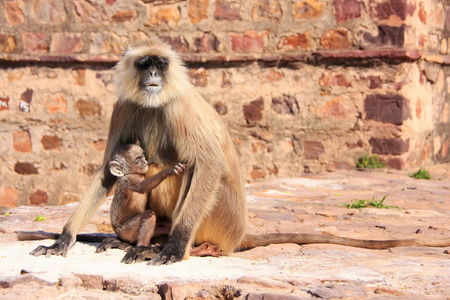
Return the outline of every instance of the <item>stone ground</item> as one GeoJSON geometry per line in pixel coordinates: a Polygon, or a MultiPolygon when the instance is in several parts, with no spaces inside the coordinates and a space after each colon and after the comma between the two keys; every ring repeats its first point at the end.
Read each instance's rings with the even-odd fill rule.
{"type": "MultiPolygon", "coordinates": [[[[325,298],[380,299],[450,299],[450,248],[404,247],[385,250],[371,250],[335,245],[306,245],[286,244],[261,247],[220,258],[194,258],[168,266],[151,267],[143,263],[128,265],[119,263],[124,252],[117,250],[110,250],[101,254],[94,254],[96,244],[78,243],[69,251],[68,257],[34,257],[27,254],[40,244],[51,245],[52,241],[16,241],[14,230],[59,232],[76,204],[56,207],[21,207],[10,209],[10,216],[0,216],[0,299],[7,299],[80,299],[162,299],[242,298],[249,299],[302,299],[325,298]],[[47,220],[34,221],[37,215],[43,215],[47,220]]],[[[286,232],[311,233],[367,239],[425,238],[450,238],[450,165],[438,165],[427,168],[435,180],[418,180],[408,177],[407,171],[345,171],[317,174],[308,174],[300,178],[276,179],[247,185],[249,209],[249,231],[253,233],[286,232]],[[385,196],[385,205],[398,206],[402,208],[378,209],[374,208],[350,209],[342,207],[354,199],[381,199],[385,196]]],[[[86,228],[84,232],[106,232],[110,230],[108,212],[110,204],[107,200],[86,228]]]]}

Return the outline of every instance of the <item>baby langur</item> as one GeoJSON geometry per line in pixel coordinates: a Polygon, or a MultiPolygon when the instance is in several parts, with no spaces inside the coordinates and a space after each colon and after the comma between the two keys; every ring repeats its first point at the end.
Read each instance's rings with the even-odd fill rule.
{"type": "Polygon", "coordinates": [[[133,262],[138,254],[155,255],[159,252],[157,248],[150,246],[150,241],[153,236],[158,236],[164,234],[169,234],[169,229],[162,227],[156,228],[156,216],[153,211],[149,209],[149,205],[146,194],[151,194],[151,191],[169,176],[177,175],[184,171],[185,167],[183,164],[178,164],[173,168],[165,169],[145,180],[145,175],[149,168],[149,164],[146,159],[143,150],[140,146],[133,144],[127,144],[117,148],[109,164],[111,174],[118,178],[116,189],[111,205],[110,214],[111,225],[118,236],[120,240],[113,238],[107,238],[101,243],[96,252],[102,252],[109,248],[119,248],[123,249],[128,248],[127,253],[122,261],[128,263],[133,262]],[[137,245],[131,248],[128,243],[137,245]]]}
{"type": "MultiPolygon", "coordinates": [[[[185,165],[181,164],[177,164],[174,168],[165,169],[145,180],[145,175],[149,168],[149,164],[146,159],[143,150],[140,146],[133,144],[130,144],[118,147],[109,164],[111,174],[118,178],[116,189],[111,205],[110,214],[111,223],[114,230],[120,240],[113,238],[108,238],[103,241],[97,249],[97,253],[102,252],[110,248],[119,248],[128,252],[121,261],[125,263],[139,262],[147,258],[153,258],[159,252],[159,248],[154,246],[150,246],[151,238],[163,235],[168,235],[170,232],[170,226],[156,227],[157,218],[153,211],[149,209],[149,201],[146,199],[151,199],[151,194],[152,190],[168,177],[181,174],[185,170],[185,165]],[[131,248],[131,244],[137,244],[131,248]]],[[[210,255],[216,256],[220,255],[219,247],[205,244],[191,250],[191,255],[198,256],[210,255]]],[[[155,163],[150,160],[150,164],[155,163]]]]}

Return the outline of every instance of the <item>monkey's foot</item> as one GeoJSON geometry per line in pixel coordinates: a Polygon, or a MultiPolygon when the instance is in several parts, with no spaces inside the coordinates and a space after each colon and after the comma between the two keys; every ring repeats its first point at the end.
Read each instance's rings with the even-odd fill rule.
{"type": "Polygon", "coordinates": [[[150,246],[141,246],[131,247],[125,251],[128,253],[125,255],[121,261],[123,263],[130,264],[134,262],[141,262],[147,259],[152,259],[161,251],[158,246],[152,245],[150,246]]]}
{"type": "Polygon", "coordinates": [[[175,242],[171,242],[169,241],[163,248],[161,252],[156,255],[153,259],[149,261],[148,265],[158,266],[160,265],[167,264],[167,265],[183,260],[185,246],[180,245],[180,243],[175,242]]]}
{"type": "Polygon", "coordinates": [[[113,249],[113,248],[122,250],[126,250],[131,247],[131,245],[116,238],[105,238],[99,246],[97,247],[96,252],[96,253],[100,253],[105,251],[108,249],[113,249]]]}
{"type": "Polygon", "coordinates": [[[191,248],[190,253],[191,256],[199,256],[197,257],[205,256],[209,256],[218,257],[222,256],[223,251],[219,246],[210,244],[211,243],[204,243],[196,247],[191,248]]]}
{"type": "Polygon", "coordinates": [[[60,256],[66,257],[70,245],[75,242],[75,239],[72,239],[71,235],[67,234],[64,230],[63,232],[56,242],[51,246],[47,247],[48,246],[39,246],[29,254],[36,256],[45,255],[46,257],[50,257],[51,255],[60,256]]]}

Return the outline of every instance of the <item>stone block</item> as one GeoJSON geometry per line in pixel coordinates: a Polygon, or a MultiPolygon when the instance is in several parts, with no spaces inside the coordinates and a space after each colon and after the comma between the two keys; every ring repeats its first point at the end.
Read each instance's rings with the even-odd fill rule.
{"type": "Polygon", "coordinates": [[[365,32],[362,34],[364,42],[363,47],[371,47],[375,46],[377,47],[386,46],[403,47],[405,39],[405,26],[403,23],[400,27],[395,27],[384,25],[378,25],[378,32],[376,36],[368,32],[365,32]]]}
{"type": "Polygon", "coordinates": [[[126,11],[119,11],[114,14],[112,18],[112,21],[118,23],[122,23],[134,20],[138,17],[138,14],[136,10],[128,10],[126,11]]]}
{"type": "Polygon", "coordinates": [[[298,102],[295,96],[287,94],[283,94],[282,96],[272,98],[272,108],[276,113],[281,114],[289,114],[294,116],[298,116],[299,114],[299,107],[298,102]]]}
{"type": "Polygon", "coordinates": [[[361,12],[364,8],[364,6],[363,2],[356,0],[333,0],[333,4],[335,13],[335,18],[338,23],[357,18],[361,17],[361,12]]]}
{"type": "Polygon", "coordinates": [[[67,101],[64,96],[65,95],[59,94],[52,94],[45,99],[45,103],[50,113],[62,112],[65,113],[67,112],[67,101]]]}
{"type": "Polygon", "coordinates": [[[50,52],[60,54],[69,54],[82,52],[84,45],[80,34],[72,33],[53,33],[52,40],[50,46],[50,52]]]}
{"type": "Polygon", "coordinates": [[[209,33],[204,33],[202,37],[200,38],[196,38],[194,42],[196,48],[196,52],[207,52],[205,53],[217,51],[220,44],[220,42],[217,37],[213,34],[209,33]]]}
{"type": "Polygon", "coordinates": [[[228,112],[228,108],[227,104],[222,102],[223,101],[216,102],[213,106],[216,111],[219,115],[226,115],[228,112]]]}
{"type": "Polygon", "coordinates": [[[377,94],[373,94],[367,96],[364,101],[364,109],[366,116],[365,120],[373,120],[385,123],[390,123],[398,125],[401,125],[403,122],[411,117],[409,102],[410,101],[403,96],[398,94],[389,94],[383,95],[377,94]]]}
{"type": "Polygon", "coordinates": [[[7,21],[8,21],[9,25],[14,26],[20,25],[20,24],[24,23],[25,20],[24,15],[21,8],[21,4],[18,2],[9,1],[5,3],[5,13],[7,21]]]}
{"type": "Polygon", "coordinates": [[[46,191],[41,190],[37,190],[37,191],[30,195],[29,200],[30,200],[30,204],[34,205],[47,204],[48,200],[48,195],[46,191]]]}
{"type": "Polygon", "coordinates": [[[324,151],[324,147],[322,144],[322,143],[314,141],[303,141],[304,154],[306,159],[312,159],[316,160],[319,159],[320,153],[321,155],[324,151]]]}
{"type": "Polygon", "coordinates": [[[409,148],[409,138],[405,140],[398,138],[378,138],[372,137],[369,141],[372,148],[372,153],[376,154],[389,155],[400,155],[408,152],[409,148]]]}
{"type": "Polygon", "coordinates": [[[380,20],[392,20],[392,22],[396,22],[395,19],[396,18],[400,19],[401,21],[405,21],[407,16],[412,16],[416,9],[416,3],[408,0],[384,1],[380,1],[370,0],[371,4],[367,7],[369,7],[369,14],[372,18],[380,20]]]}
{"type": "Polygon", "coordinates": [[[10,98],[8,97],[0,97],[0,111],[10,110],[9,109],[9,104],[10,98]]]}
{"type": "Polygon", "coordinates": [[[262,179],[266,177],[267,175],[267,171],[263,169],[256,167],[254,167],[250,173],[251,178],[254,180],[258,179],[262,179]]]}
{"type": "Polygon", "coordinates": [[[268,32],[246,31],[242,34],[231,34],[232,51],[244,53],[252,53],[250,52],[262,53],[264,50],[265,39],[268,37],[268,32]]]}
{"type": "Polygon", "coordinates": [[[43,147],[43,149],[47,150],[51,150],[61,148],[63,144],[62,143],[62,139],[57,136],[44,135],[41,140],[41,143],[43,147]]]}
{"type": "Polygon", "coordinates": [[[84,274],[73,274],[77,277],[80,278],[82,282],[82,286],[87,289],[99,289],[103,290],[103,277],[102,275],[84,274]]]}
{"type": "Polygon", "coordinates": [[[349,39],[349,35],[347,30],[328,30],[326,31],[325,31],[320,40],[320,42],[323,48],[326,49],[336,50],[337,49],[346,49],[351,47],[352,45],[351,41],[349,39]]]}
{"type": "Polygon", "coordinates": [[[188,52],[189,50],[189,44],[183,36],[174,37],[164,36],[159,36],[162,40],[169,44],[173,47],[173,49],[179,52],[188,52]]]}
{"type": "Polygon", "coordinates": [[[159,6],[149,6],[148,10],[148,14],[149,18],[145,25],[152,26],[158,26],[166,24],[171,28],[175,28],[178,24],[180,20],[181,16],[180,8],[176,5],[163,5],[159,6]]]}
{"type": "Polygon", "coordinates": [[[33,91],[32,89],[28,89],[23,93],[21,95],[21,99],[19,105],[19,110],[23,112],[30,112],[30,107],[32,99],[33,91]]]}
{"type": "Polygon", "coordinates": [[[267,19],[271,21],[280,21],[283,16],[283,13],[281,5],[279,0],[256,0],[254,3],[252,11],[252,18],[255,22],[256,21],[267,19]]]}
{"type": "Polygon", "coordinates": [[[28,131],[21,131],[17,132],[13,132],[13,149],[16,151],[26,153],[32,152],[32,146],[30,134],[28,131]]]}
{"type": "Polygon", "coordinates": [[[261,97],[257,99],[250,102],[250,103],[243,106],[243,111],[245,120],[249,123],[262,120],[264,108],[264,101],[262,97],[261,97]]]}
{"type": "Polygon", "coordinates": [[[310,46],[310,39],[309,34],[305,33],[307,34],[300,34],[285,36],[282,37],[279,42],[277,46],[277,49],[282,50],[309,50],[310,46]]]}
{"type": "Polygon", "coordinates": [[[319,80],[319,85],[322,86],[334,86],[347,87],[347,88],[352,86],[352,80],[348,79],[346,75],[341,73],[336,74],[336,73],[326,70],[325,70],[323,74],[321,76],[319,80]]]}
{"type": "Polygon", "coordinates": [[[190,76],[192,83],[194,86],[203,87],[207,86],[208,83],[207,70],[203,68],[199,68],[201,69],[191,69],[190,72],[190,76]]]}
{"type": "Polygon", "coordinates": [[[47,53],[48,51],[48,44],[46,38],[46,34],[42,32],[23,32],[21,36],[22,36],[22,40],[24,48],[24,52],[27,53],[34,54],[38,54],[47,53]]]}
{"type": "Polygon", "coordinates": [[[103,32],[97,33],[91,33],[91,40],[90,53],[93,54],[105,54],[105,53],[109,54],[113,53],[114,54],[122,54],[126,47],[127,43],[127,38],[122,36],[117,35],[116,33],[108,32],[103,32]]]}
{"type": "Polygon", "coordinates": [[[18,190],[9,187],[5,187],[3,190],[3,193],[0,194],[0,206],[15,207],[17,206],[18,196],[18,190]]]}
{"type": "Polygon", "coordinates": [[[13,36],[5,34],[0,34],[0,52],[9,53],[13,53],[17,51],[17,45],[16,38],[13,36]]]}
{"type": "Polygon", "coordinates": [[[391,158],[386,161],[386,165],[392,169],[401,170],[404,168],[405,163],[403,159],[397,157],[395,158],[391,158]]]}
{"type": "Polygon", "coordinates": [[[17,173],[21,175],[34,175],[39,174],[38,170],[32,163],[24,162],[17,162],[14,167],[14,171],[17,173]]]}
{"type": "Polygon", "coordinates": [[[101,106],[97,101],[85,99],[81,99],[76,101],[75,105],[77,109],[80,116],[100,116],[102,113],[102,108],[101,106]]]}
{"type": "Polygon", "coordinates": [[[194,24],[198,23],[203,20],[208,18],[207,13],[208,6],[209,4],[209,0],[190,0],[189,3],[188,13],[191,23],[194,24]]]}
{"type": "Polygon", "coordinates": [[[242,19],[240,15],[241,5],[241,3],[229,2],[224,0],[216,1],[214,16],[215,19],[218,20],[237,21],[242,19]]]}
{"type": "MultiPolygon", "coordinates": [[[[32,11],[35,17],[45,24],[50,24],[54,25],[62,23],[67,20],[67,10],[65,6],[64,0],[35,0],[33,2],[32,11]]],[[[79,2],[78,0],[74,2],[79,2]]]]}
{"type": "Polygon", "coordinates": [[[75,10],[76,15],[80,18],[82,22],[92,25],[97,25],[106,24],[108,20],[108,16],[103,6],[99,5],[92,4],[91,2],[82,0],[74,0],[73,2],[75,10]]]}
{"type": "Polygon", "coordinates": [[[312,19],[320,17],[323,13],[326,5],[328,5],[324,2],[321,2],[317,0],[307,0],[305,1],[297,1],[292,3],[292,14],[294,19],[312,19]]]}

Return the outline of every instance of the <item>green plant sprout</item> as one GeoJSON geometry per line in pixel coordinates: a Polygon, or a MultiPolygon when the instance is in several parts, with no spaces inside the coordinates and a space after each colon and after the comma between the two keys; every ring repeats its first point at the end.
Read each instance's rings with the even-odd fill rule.
{"type": "Polygon", "coordinates": [[[386,167],[385,163],[380,161],[378,157],[379,156],[374,155],[370,156],[368,154],[364,154],[361,158],[359,158],[357,163],[356,166],[357,168],[368,169],[375,169],[384,168],[386,167]]]}
{"type": "Polygon", "coordinates": [[[7,217],[11,215],[12,214],[8,211],[2,215],[5,217],[7,217]]]}
{"type": "Polygon", "coordinates": [[[43,221],[47,219],[43,216],[41,215],[38,215],[35,219],[34,221],[43,221]]]}
{"type": "Polygon", "coordinates": [[[387,209],[397,208],[398,209],[402,209],[401,207],[397,206],[392,206],[383,204],[387,196],[386,194],[381,200],[377,200],[373,196],[371,200],[365,199],[356,199],[352,200],[352,203],[344,205],[344,207],[351,209],[356,208],[354,209],[358,209],[370,207],[374,207],[380,209],[382,208],[387,209]]]}
{"type": "Polygon", "coordinates": [[[411,174],[408,175],[411,177],[417,179],[427,179],[427,180],[431,179],[431,177],[428,171],[422,167],[415,173],[411,174]]]}

